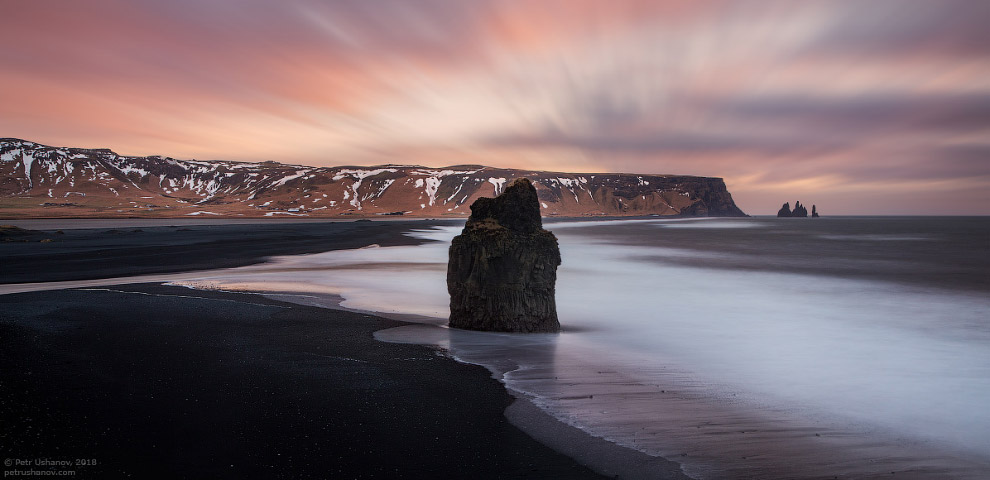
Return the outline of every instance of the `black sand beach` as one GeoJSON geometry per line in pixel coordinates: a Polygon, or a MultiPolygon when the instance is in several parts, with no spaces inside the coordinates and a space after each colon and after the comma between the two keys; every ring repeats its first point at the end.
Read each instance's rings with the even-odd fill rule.
{"type": "MultiPolygon", "coordinates": [[[[363,314],[283,303],[257,295],[198,291],[155,284],[134,285],[0,295],[0,450],[6,459],[28,461],[30,465],[5,466],[5,470],[74,470],[76,478],[599,478],[597,474],[540,443],[510,424],[503,413],[513,399],[482,367],[460,364],[424,346],[381,343],[373,339],[373,332],[402,323],[363,314]],[[37,460],[70,462],[70,466],[37,466],[37,460]]],[[[287,253],[277,230],[227,249],[225,236],[245,232],[244,227],[217,228],[190,247],[191,256],[177,245],[173,253],[184,261],[160,264],[130,256],[113,248],[100,249],[105,258],[133,259],[113,275],[168,271],[213,265],[209,259],[226,249],[234,253],[217,260],[229,264],[256,261],[261,252],[287,253]]],[[[37,255],[16,259],[5,250],[2,282],[104,277],[100,264],[88,261],[87,250],[62,247],[64,251],[47,259],[37,255]],[[63,262],[76,267],[58,269],[63,262]]],[[[391,222],[385,225],[337,224],[326,226],[330,233],[299,228],[298,249],[329,249],[411,240],[399,235],[406,226],[391,222]]],[[[93,244],[114,234],[91,235],[93,244]]]]}
{"type": "MultiPolygon", "coordinates": [[[[18,283],[78,280],[235,267],[261,262],[267,256],[306,254],[338,249],[360,248],[372,244],[387,246],[417,244],[421,241],[401,234],[409,229],[456,222],[451,220],[300,222],[278,221],[211,225],[198,222],[190,224],[177,218],[169,226],[141,226],[147,222],[120,220],[108,223],[124,225],[105,228],[79,229],[37,228],[25,221],[24,231],[0,231],[0,257],[3,261],[0,283],[18,283]]],[[[17,225],[18,221],[0,221],[17,225]]]]}
{"type": "Polygon", "coordinates": [[[378,343],[371,333],[399,323],[362,314],[279,303],[256,295],[192,291],[185,288],[143,284],[117,288],[29,293],[1,296],[0,398],[3,414],[0,440],[6,458],[63,460],[96,459],[96,465],[72,467],[80,478],[599,478],[594,473],[537,442],[508,423],[502,412],[513,400],[484,368],[456,363],[424,347],[378,343]]]}

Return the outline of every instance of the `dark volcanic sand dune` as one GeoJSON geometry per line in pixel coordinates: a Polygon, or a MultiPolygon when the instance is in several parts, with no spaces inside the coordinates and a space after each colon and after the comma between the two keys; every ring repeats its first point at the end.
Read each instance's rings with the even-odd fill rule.
{"type": "Polygon", "coordinates": [[[205,292],[147,284],[88,290],[66,290],[0,296],[0,445],[7,458],[95,459],[98,465],[75,468],[78,478],[598,478],[594,473],[535,441],[508,423],[502,413],[512,398],[483,368],[454,362],[425,347],[379,343],[371,333],[399,323],[355,313],[285,304],[254,295],[205,292]]]}

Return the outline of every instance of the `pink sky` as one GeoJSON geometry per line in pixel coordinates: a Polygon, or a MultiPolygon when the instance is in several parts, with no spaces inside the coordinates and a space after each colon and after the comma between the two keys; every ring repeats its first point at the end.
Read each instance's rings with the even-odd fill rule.
{"type": "Polygon", "coordinates": [[[56,146],[106,147],[123,154],[327,165],[417,164],[435,166],[470,163],[558,171],[692,174],[724,177],[740,208],[751,214],[773,214],[784,201],[817,204],[824,214],[990,214],[990,3],[985,0],[807,0],[797,1],[533,0],[300,0],[273,2],[257,0],[94,0],[83,2],[36,0],[4,4],[0,41],[0,137],[16,137],[56,146]]]}

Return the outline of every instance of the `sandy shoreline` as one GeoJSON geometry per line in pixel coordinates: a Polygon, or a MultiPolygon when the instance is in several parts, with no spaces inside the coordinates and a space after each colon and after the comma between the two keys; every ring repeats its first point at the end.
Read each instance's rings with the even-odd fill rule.
{"type": "Polygon", "coordinates": [[[2,381],[4,454],[14,458],[93,458],[98,465],[77,468],[79,478],[183,478],[246,478],[411,477],[456,475],[531,478],[599,478],[592,472],[511,427],[502,413],[512,399],[482,368],[454,362],[424,347],[375,342],[371,332],[399,323],[362,314],[287,304],[256,295],[193,291],[179,287],[142,284],[128,286],[1,295],[2,381]]]}
{"type": "Polygon", "coordinates": [[[95,220],[100,228],[82,229],[76,228],[59,230],[57,224],[44,224],[45,229],[4,235],[0,250],[4,263],[2,283],[25,283],[93,279],[238,267],[263,262],[265,258],[277,255],[296,255],[330,250],[358,248],[373,244],[383,245],[415,245],[422,241],[403,235],[407,230],[446,223],[439,221],[340,222],[286,222],[219,224],[179,224],[137,227],[125,222],[95,220]]]}
{"type": "MultiPolygon", "coordinates": [[[[9,314],[0,307],[0,320],[18,317],[11,323],[27,328],[24,338],[41,339],[48,346],[74,334],[99,295],[125,295],[113,307],[135,301],[130,296],[143,295],[146,301],[178,301],[174,310],[190,309],[212,295],[226,295],[233,308],[257,309],[266,302],[290,302],[322,312],[321,335],[332,330],[324,321],[352,314],[384,323],[378,328],[319,343],[319,348],[350,347],[360,335],[420,348],[432,354],[437,348],[460,363],[487,367],[472,382],[502,381],[498,389],[520,399],[496,414],[544,444],[611,478],[679,478],[683,471],[696,478],[875,478],[896,474],[898,478],[985,478],[986,464],[980,453],[898,434],[894,428],[832,416],[799,403],[768,405],[769,396],[710,388],[695,372],[672,357],[636,356],[636,344],[610,342],[604,328],[598,331],[596,315],[608,316],[653,293],[638,291],[634,296],[610,289],[608,309],[585,314],[571,307],[587,304],[573,297],[594,267],[587,262],[603,257],[597,246],[592,254],[578,248],[587,240],[561,224],[556,227],[569,246],[572,271],[562,277],[569,326],[579,326],[552,338],[522,337],[513,339],[437,327],[444,309],[443,278],[449,233],[459,229],[456,225],[434,228],[426,222],[410,225],[392,221],[384,230],[361,229],[371,222],[355,224],[317,227],[346,229],[317,242],[303,234],[279,238],[277,225],[246,225],[201,231],[199,239],[188,243],[203,259],[225,247],[222,240],[261,233],[274,240],[316,245],[325,253],[281,256],[260,264],[229,269],[52,283],[0,285],[0,293],[78,288],[8,297],[46,299],[27,306],[14,301],[9,314]],[[402,242],[391,248],[362,248],[333,251],[341,238],[363,247],[369,244],[362,234],[376,231],[387,241],[402,242]],[[161,292],[124,292],[148,287],[163,288],[161,292]],[[63,302],[67,295],[84,295],[80,301],[63,302]],[[156,284],[173,280],[171,289],[156,284]]],[[[44,248],[55,247],[81,256],[86,243],[52,243],[19,245],[44,261],[44,248]]],[[[127,238],[111,223],[92,233],[112,243],[155,236],[145,230],[127,238]]],[[[121,323],[135,313],[170,311],[147,304],[104,314],[121,323]]],[[[693,327],[656,354],[677,350],[678,345],[696,345],[698,329],[693,327]]],[[[195,308],[196,326],[226,318],[226,309],[219,308],[216,315],[195,308]]],[[[165,340],[171,345],[185,345],[198,337],[176,342],[150,327],[136,338],[165,340]]],[[[681,311],[662,331],[663,336],[683,334],[676,320],[696,318],[681,311]]],[[[623,319],[646,326],[635,318],[651,319],[651,310],[633,309],[623,319]]],[[[62,353],[39,350],[27,356],[42,364],[62,353]]],[[[275,338],[299,327],[276,323],[267,338],[275,338]]],[[[229,321],[235,333],[254,329],[259,323],[229,321]]],[[[726,282],[740,292],[750,291],[723,275],[703,284],[726,282]]],[[[241,375],[243,366],[224,359],[230,375],[241,375]]],[[[224,346],[226,330],[212,333],[213,344],[224,346]]],[[[607,266],[626,265],[612,250],[607,266]]],[[[843,383],[819,391],[823,396],[842,390],[843,383]]],[[[186,262],[186,257],[162,256],[161,261],[186,262]]],[[[698,320],[719,319],[716,310],[698,320]]],[[[254,341],[252,348],[256,355],[264,342],[254,341]]],[[[97,349],[74,354],[87,359],[97,349]]],[[[544,472],[532,476],[552,478],[555,474],[544,472]]],[[[528,476],[526,472],[491,476],[528,476]]],[[[15,398],[16,389],[0,395],[15,398]]],[[[437,365],[451,360],[436,356],[437,365]]],[[[56,263],[44,267],[58,273],[56,263]]],[[[299,306],[279,303],[290,310],[299,306]]]]}
{"type": "MultiPolygon", "coordinates": [[[[624,478],[662,462],[668,472],[677,472],[676,465],[621,448],[560,423],[530,405],[516,401],[481,367],[458,363],[425,346],[381,343],[371,334],[403,323],[361,313],[285,303],[258,295],[193,290],[154,284],[107,285],[98,279],[89,288],[0,295],[3,368],[0,396],[5,404],[1,445],[9,457],[54,458],[94,457],[99,465],[77,468],[77,478],[148,477],[147,465],[153,465],[159,477],[302,478],[382,476],[399,477],[466,475],[482,478],[600,478],[597,474],[554,449],[575,457],[599,458],[597,470],[624,478]]],[[[3,280],[27,278],[36,281],[101,276],[88,262],[60,271],[57,264],[81,255],[94,243],[79,235],[76,242],[64,242],[58,255],[26,255],[14,276],[5,270],[3,280]]],[[[400,233],[423,223],[389,222],[387,227],[360,223],[321,245],[323,250],[387,242],[416,243],[400,233]]],[[[192,243],[194,262],[209,258],[216,242],[192,243]]],[[[243,227],[210,227],[204,237],[222,238],[244,232],[243,227]]],[[[184,258],[149,273],[188,268],[184,258]]],[[[129,262],[124,272],[148,271],[137,262],[129,262]]],[[[311,249],[312,239],[306,238],[290,248],[311,249]]],[[[241,262],[258,261],[257,250],[249,250],[241,262]]],[[[154,237],[155,230],[146,228],[131,237],[154,237]]],[[[3,250],[5,260],[18,256],[3,250]]],[[[99,232],[102,239],[116,234],[99,232]]]]}
{"type": "MultiPolygon", "coordinates": [[[[625,249],[578,248],[590,239],[580,232],[629,223],[611,223],[594,225],[556,225],[554,229],[569,253],[559,283],[558,304],[567,319],[565,332],[551,337],[484,334],[425,326],[434,334],[403,336],[402,341],[440,346],[460,361],[485,366],[516,396],[530,400],[560,421],[629,448],[681,462],[684,471],[698,478],[856,478],[895,474],[900,478],[985,478],[986,463],[965,453],[969,450],[979,457],[980,450],[923,441],[897,432],[902,426],[909,434],[915,424],[871,421],[889,413],[875,412],[857,419],[815,407],[817,398],[863,394],[871,389],[822,381],[806,382],[800,392],[814,394],[798,402],[779,402],[773,391],[751,391],[743,380],[729,388],[732,377],[713,377],[700,370],[715,352],[706,351],[720,341],[706,334],[706,325],[722,332],[736,327],[721,320],[718,304],[701,315],[694,313],[703,301],[653,303],[668,315],[658,318],[656,309],[642,304],[666,278],[682,278],[689,284],[732,286],[724,295],[760,300],[739,303],[745,321],[734,326],[770,321],[759,313],[777,302],[725,275],[686,271],[675,274],[636,276],[636,266],[622,260],[625,249]],[[621,341],[622,325],[634,326],[639,335],[656,335],[663,347],[645,351],[638,343],[621,341]],[[588,288],[589,272],[598,273],[605,296],[588,288]],[[644,288],[608,289],[609,284],[629,278],[644,288]],[[596,307],[580,297],[597,295],[607,307],[596,307]],[[686,344],[701,355],[678,355],[686,344]],[[711,278],[699,283],[698,275],[711,278]]],[[[417,246],[352,250],[278,258],[247,273],[234,273],[181,284],[197,287],[304,294],[307,302],[315,302],[327,292],[343,295],[346,307],[368,310],[387,317],[397,313],[414,313],[435,319],[414,321],[436,325],[445,314],[446,246],[459,227],[444,227],[415,233],[428,242],[417,246]]],[[[791,309],[791,315],[781,316],[778,328],[814,320],[819,314],[799,318],[803,309],[791,309]]],[[[829,312],[829,295],[802,297],[820,313],[829,312]]],[[[768,344],[739,330],[735,338],[775,348],[800,339],[768,344]]],[[[763,365],[738,379],[776,370],[772,354],[763,365]]],[[[874,325],[883,325],[885,312],[865,306],[852,312],[873,313],[874,325]]],[[[376,333],[376,338],[395,340],[394,329],[376,333]]],[[[719,351],[736,352],[735,341],[720,344],[719,351]]],[[[800,369],[810,379],[818,373],[813,364],[800,369]]],[[[918,412],[917,418],[938,418],[939,411],[918,412]]],[[[905,398],[923,402],[927,394],[922,391],[905,398]]],[[[860,374],[848,371],[845,379],[855,381],[860,374]]],[[[738,361],[761,357],[746,352],[738,361]]],[[[816,277],[813,282],[823,287],[829,280],[816,277]]],[[[868,346],[870,351],[882,351],[884,345],[868,346]]],[[[945,398],[945,404],[960,403],[956,398],[945,398]]],[[[792,279],[778,278],[780,284],[791,284],[792,279]]],[[[679,290],[690,299],[692,289],[679,290]]],[[[894,398],[883,403],[897,406],[894,398]]],[[[848,329],[837,329],[842,338],[848,329]]],[[[747,274],[747,280],[761,277],[747,274]]]]}

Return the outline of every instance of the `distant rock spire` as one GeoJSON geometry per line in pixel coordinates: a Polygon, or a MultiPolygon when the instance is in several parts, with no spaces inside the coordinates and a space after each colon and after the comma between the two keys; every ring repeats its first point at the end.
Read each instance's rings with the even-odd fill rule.
{"type": "Polygon", "coordinates": [[[789,202],[785,202],[777,214],[777,217],[791,217],[792,213],[790,207],[789,202]]]}
{"type": "MultiPolygon", "coordinates": [[[[793,210],[790,209],[789,203],[784,203],[780,210],[779,210],[776,217],[808,217],[808,209],[797,200],[793,210]]],[[[818,217],[816,206],[813,204],[812,211],[812,217],[818,217]]]]}

